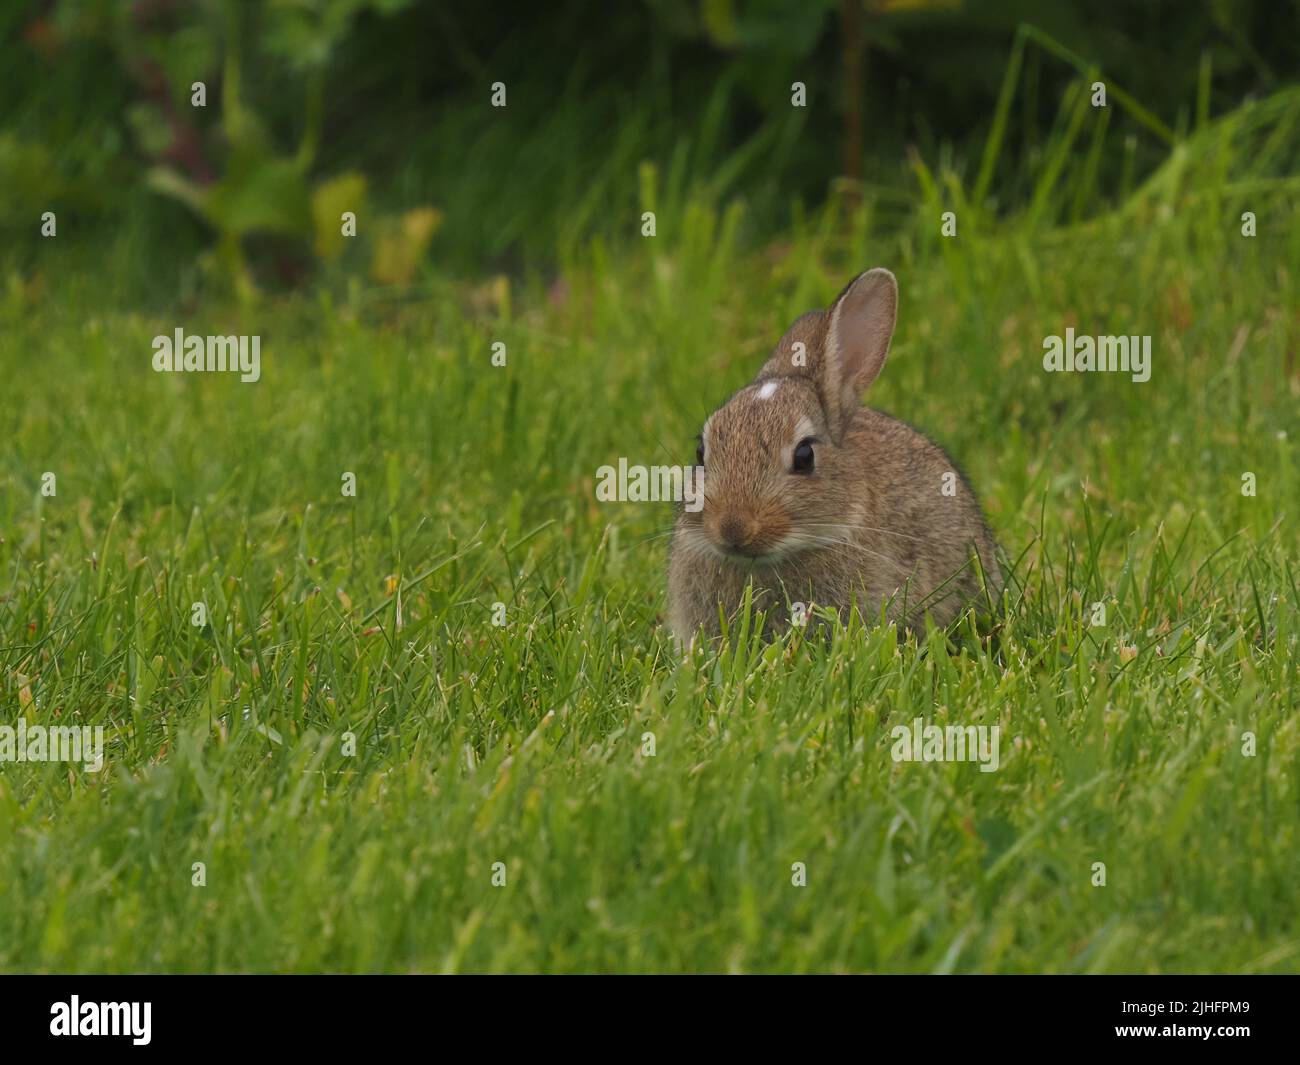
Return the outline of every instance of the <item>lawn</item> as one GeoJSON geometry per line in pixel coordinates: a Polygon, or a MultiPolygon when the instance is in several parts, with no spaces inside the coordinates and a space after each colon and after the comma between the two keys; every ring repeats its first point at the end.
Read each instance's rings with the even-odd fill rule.
{"type": "Polygon", "coordinates": [[[99,292],[126,263],[49,242],[0,301],[8,387],[0,415],[0,678],[6,723],[104,726],[104,769],[13,762],[0,768],[0,968],[6,971],[1275,972],[1300,970],[1300,726],[1297,722],[1300,250],[1295,179],[1266,173],[1299,105],[1293,92],[1206,126],[1116,210],[1070,225],[1035,201],[999,219],[964,206],[961,185],[921,166],[906,224],[885,218],[871,195],[846,219],[838,203],[797,217],[782,240],[752,246],[742,206],[658,205],[657,234],[566,249],[556,268],[470,283],[425,278],[407,292],[357,286],[237,303],[127,310],[99,292]],[[702,418],[755,372],[787,323],[875,264],[897,273],[902,298],[893,353],[868,401],[921,427],[953,453],[973,482],[1008,561],[1008,595],[1000,618],[915,640],[857,619],[822,638],[754,639],[744,627],[681,658],[664,628],[668,505],[597,502],[596,471],[602,464],[690,462],[702,418]],[[262,378],[153,372],[151,340],[180,326],[189,334],[259,334],[262,378]],[[1043,372],[1044,337],[1075,332],[1152,336],[1151,378],[1043,372]],[[915,720],[1001,727],[1001,767],[893,761],[891,728],[915,720]],[[957,212],[957,236],[939,236],[945,209],[957,212]],[[1258,234],[1242,235],[1242,211],[1257,213],[1258,234]]]}

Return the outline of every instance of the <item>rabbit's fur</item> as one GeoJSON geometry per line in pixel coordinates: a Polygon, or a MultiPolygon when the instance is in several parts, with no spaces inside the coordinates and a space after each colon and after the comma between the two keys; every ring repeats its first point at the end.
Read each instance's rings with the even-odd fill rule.
{"type": "Polygon", "coordinates": [[[898,288],[892,272],[878,268],[856,277],[826,312],[807,313],[791,326],[758,376],[708,419],[701,436],[704,459],[702,508],[678,511],[669,564],[670,628],[681,641],[719,632],[719,611],[730,614],[740,605],[747,581],[753,580],[754,606],[783,628],[792,603],[834,608],[845,618],[854,602],[867,621],[885,615],[906,628],[921,629],[927,617],[945,627],[970,604],[997,601],[1002,585],[995,544],[970,486],[944,451],[911,426],[859,403],[884,364],[895,324],[898,288]],[[812,471],[794,472],[796,446],[812,438],[812,471]]]}

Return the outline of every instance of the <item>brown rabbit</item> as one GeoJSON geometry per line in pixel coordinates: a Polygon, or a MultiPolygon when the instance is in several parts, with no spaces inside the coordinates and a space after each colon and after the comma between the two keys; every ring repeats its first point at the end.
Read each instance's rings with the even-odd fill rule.
{"type": "Polygon", "coordinates": [[[791,604],[834,608],[845,618],[854,602],[867,621],[885,614],[905,628],[922,629],[926,616],[945,627],[970,604],[998,599],[1002,585],[995,544],[971,489],[944,450],[909,425],[859,403],[885,363],[896,320],[897,282],[888,270],[877,268],[857,276],[826,311],[806,314],[792,325],[756,378],[705,421],[696,458],[703,469],[703,506],[681,509],[675,525],[669,569],[670,627],[680,641],[719,631],[719,609],[729,614],[740,605],[747,581],[753,581],[754,604],[779,625],[787,625],[791,604]]]}

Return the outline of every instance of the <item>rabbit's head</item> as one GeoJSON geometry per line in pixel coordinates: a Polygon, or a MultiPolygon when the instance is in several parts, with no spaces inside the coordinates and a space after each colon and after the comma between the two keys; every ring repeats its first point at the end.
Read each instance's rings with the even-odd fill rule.
{"type": "Polygon", "coordinates": [[[897,282],[889,271],[877,268],[858,276],[825,312],[808,313],[792,324],[755,380],[737,393],[707,420],[700,437],[697,462],[703,465],[703,507],[684,513],[682,531],[708,553],[742,564],[774,564],[794,555],[843,541],[850,527],[860,522],[866,502],[861,491],[863,456],[840,447],[849,423],[885,360],[894,328],[897,300],[897,282]]]}

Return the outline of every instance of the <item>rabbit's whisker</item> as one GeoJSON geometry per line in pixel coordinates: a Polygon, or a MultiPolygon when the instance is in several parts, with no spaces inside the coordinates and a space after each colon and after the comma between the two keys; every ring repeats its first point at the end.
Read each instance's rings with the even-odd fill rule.
{"type": "MultiPolygon", "coordinates": [[[[943,541],[931,538],[916,536],[894,530],[878,527],[861,525],[852,527],[862,531],[894,536],[926,544],[944,543],[943,541]]],[[[801,527],[810,529],[817,528],[830,528],[838,530],[848,531],[850,527],[841,523],[815,523],[801,522],[801,527]]]]}
{"type": "Polygon", "coordinates": [[[808,542],[811,546],[824,547],[842,547],[852,549],[874,557],[884,562],[892,568],[902,568],[897,561],[883,554],[865,546],[846,539],[838,539],[827,537],[819,537],[817,538],[809,538],[808,542]]]}

